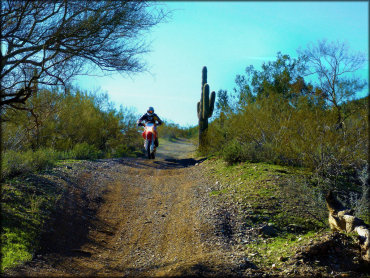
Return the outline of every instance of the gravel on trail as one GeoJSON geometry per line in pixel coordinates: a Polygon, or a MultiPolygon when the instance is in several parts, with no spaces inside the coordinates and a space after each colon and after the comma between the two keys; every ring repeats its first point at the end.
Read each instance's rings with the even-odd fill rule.
{"type": "Polygon", "coordinates": [[[55,183],[57,175],[66,189],[49,229],[42,237],[42,249],[33,260],[8,272],[9,276],[96,276],[123,277],[204,276],[241,276],[247,269],[256,270],[255,274],[259,276],[258,270],[244,255],[241,239],[241,226],[232,211],[232,205],[218,204],[210,195],[214,182],[204,173],[206,165],[202,159],[193,159],[194,146],[186,141],[169,142],[159,149],[155,160],[139,158],[104,159],[95,161],[85,161],[57,167],[53,170],[55,183]]]}
{"type": "Polygon", "coordinates": [[[351,263],[354,251],[345,235],[330,235],[320,238],[306,246],[297,246],[296,255],[288,259],[283,269],[259,267],[253,263],[253,254],[248,254],[247,247],[258,239],[262,230],[271,233],[266,227],[245,227],[242,209],[227,196],[217,197],[211,192],[220,189],[220,185],[212,176],[212,161],[194,158],[195,146],[189,142],[180,140],[160,146],[155,160],[140,158],[103,159],[95,161],[81,161],[58,166],[50,172],[41,174],[43,180],[47,179],[63,188],[64,192],[57,205],[56,211],[41,238],[41,248],[31,261],[15,268],[6,270],[5,276],[32,276],[41,277],[59,276],[156,277],[182,277],[186,276],[209,277],[360,277],[351,263]],[[343,259],[333,255],[339,245],[343,259]],[[334,267],[344,263],[347,270],[342,272],[334,267]],[[331,269],[329,272],[317,266],[317,262],[331,269]]]}

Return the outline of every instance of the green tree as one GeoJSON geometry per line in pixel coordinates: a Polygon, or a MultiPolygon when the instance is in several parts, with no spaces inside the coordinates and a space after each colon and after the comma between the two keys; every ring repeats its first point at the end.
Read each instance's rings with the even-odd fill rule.
{"type": "Polygon", "coordinates": [[[292,106],[296,105],[299,96],[310,94],[313,89],[311,85],[306,83],[302,76],[304,72],[304,66],[301,59],[292,58],[288,55],[284,55],[279,51],[277,54],[276,60],[263,63],[261,71],[257,70],[252,66],[247,67],[245,71],[247,75],[237,75],[235,80],[237,87],[233,90],[235,91],[239,109],[242,109],[249,104],[254,102],[258,99],[269,97],[272,94],[277,94],[288,101],[289,101],[292,106]]]}

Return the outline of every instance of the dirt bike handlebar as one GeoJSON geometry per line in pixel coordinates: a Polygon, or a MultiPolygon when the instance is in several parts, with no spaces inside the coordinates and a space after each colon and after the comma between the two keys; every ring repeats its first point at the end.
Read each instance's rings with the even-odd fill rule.
{"type": "MultiPolygon", "coordinates": [[[[141,126],[145,127],[145,124],[141,123],[138,123],[137,126],[141,126]]],[[[159,126],[162,124],[160,123],[154,125],[159,126]]]]}

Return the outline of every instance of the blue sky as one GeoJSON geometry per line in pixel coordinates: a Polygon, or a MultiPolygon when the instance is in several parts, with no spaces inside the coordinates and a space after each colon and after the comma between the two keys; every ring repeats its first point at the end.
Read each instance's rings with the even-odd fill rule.
{"type": "MultiPolygon", "coordinates": [[[[117,74],[106,77],[80,77],[75,84],[85,90],[98,90],[109,93],[110,98],[117,106],[134,107],[138,114],[144,114],[148,106],[153,106],[160,117],[184,126],[197,125],[196,103],[200,100],[201,88],[201,72],[203,65],[208,67],[208,81],[211,91],[222,89],[232,90],[235,86],[235,78],[237,74],[243,74],[246,67],[253,64],[258,69],[265,61],[274,60],[278,51],[296,57],[298,48],[321,39],[346,41],[353,51],[369,52],[368,18],[368,2],[221,2],[173,2],[162,2],[163,7],[172,11],[172,15],[166,23],[160,23],[146,36],[151,43],[150,52],[143,57],[148,66],[149,71],[129,77],[117,74]]],[[[368,64],[358,74],[368,79],[368,64]]]]}

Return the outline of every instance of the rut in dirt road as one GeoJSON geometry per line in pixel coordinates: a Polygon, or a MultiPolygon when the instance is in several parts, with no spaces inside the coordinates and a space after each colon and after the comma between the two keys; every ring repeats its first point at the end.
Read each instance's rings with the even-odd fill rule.
{"type": "MultiPolygon", "coordinates": [[[[93,163],[95,168],[92,174],[88,172],[80,175],[80,182],[85,188],[86,209],[94,209],[95,215],[88,221],[81,221],[79,225],[87,225],[88,229],[80,229],[63,225],[65,241],[72,237],[74,231],[85,233],[82,240],[67,250],[51,250],[17,271],[17,275],[57,275],[126,276],[149,276],[153,277],[193,275],[202,276],[240,275],[246,267],[242,252],[238,252],[230,242],[229,238],[218,231],[215,215],[215,209],[209,197],[208,190],[209,180],[203,175],[201,162],[191,157],[194,147],[189,143],[179,141],[159,148],[156,160],[138,159],[101,160],[93,163]],[[100,187],[99,194],[95,189],[100,187]]],[[[86,215],[78,215],[82,219],[86,219],[86,215]]]]}

